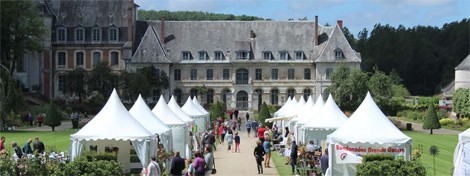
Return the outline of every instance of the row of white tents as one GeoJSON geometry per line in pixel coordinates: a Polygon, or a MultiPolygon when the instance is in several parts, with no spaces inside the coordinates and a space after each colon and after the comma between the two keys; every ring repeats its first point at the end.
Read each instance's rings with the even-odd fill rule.
{"type": "Polygon", "coordinates": [[[288,99],[284,105],[275,113],[273,118],[266,120],[276,124],[281,128],[288,127],[294,132],[295,140],[305,143],[310,140],[315,140],[328,148],[329,152],[329,168],[328,175],[355,175],[356,171],[356,165],[362,162],[362,155],[369,154],[390,154],[400,159],[409,160],[411,155],[411,138],[402,133],[383,113],[376,104],[368,92],[366,97],[356,111],[348,119],[338,107],[330,94],[326,102],[324,102],[321,94],[315,103],[310,96],[306,102],[301,98],[298,102],[294,99],[288,99]]]}
{"type": "Polygon", "coordinates": [[[190,149],[189,131],[198,132],[203,132],[207,130],[207,125],[209,122],[209,114],[199,103],[196,98],[192,99],[189,97],[185,104],[180,108],[176,102],[175,97],[172,96],[168,104],[162,96],[151,111],[144,100],[140,95],[128,112],[121,101],[115,89],[105,105],[98,114],[81,129],[76,133],[71,135],[71,142],[70,153],[72,161],[90,148],[96,145],[98,153],[105,152],[105,148],[118,148],[117,155],[117,160],[124,165],[124,169],[128,171],[131,166],[130,160],[131,154],[131,149],[134,149],[136,154],[140,161],[138,169],[148,165],[150,156],[155,156],[157,148],[157,135],[166,151],[176,150],[180,151],[182,156],[189,157],[193,149],[190,149]]]}

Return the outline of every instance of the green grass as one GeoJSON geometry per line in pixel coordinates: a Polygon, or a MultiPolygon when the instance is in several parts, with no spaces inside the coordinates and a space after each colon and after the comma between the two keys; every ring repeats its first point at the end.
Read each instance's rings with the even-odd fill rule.
{"type": "Polygon", "coordinates": [[[50,147],[54,147],[58,151],[62,151],[67,152],[70,144],[70,135],[76,132],[75,130],[65,130],[63,131],[44,131],[46,132],[38,131],[15,131],[13,132],[9,131],[5,132],[1,132],[0,135],[6,137],[5,146],[9,152],[13,152],[11,145],[11,142],[16,141],[20,147],[24,147],[23,146],[29,138],[32,138],[34,143],[34,137],[39,137],[44,144],[48,153],[50,151],[50,147]]]}
{"type": "Polygon", "coordinates": [[[279,155],[279,153],[274,151],[273,153],[272,151],[272,158],[276,167],[277,171],[278,171],[279,175],[283,176],[287,175],[291,175],[291,166],[289,165],[285,165],[286,157],[284,156],[279,155]]]}
{"type": "Polygon", "coordinates": [[[430,146],[435,145],[439,148],[439,155],[435,158],[436,166],[436,175],[451,175],[453,167],[453,156],[454,150],[458,141],[457,134],[435,134],[431,135],[426,133],[412,132],[408,131],[404,131],[405,134],[412,138],[413,150],[417,148],[421,144],[423,149],[423,153],[420,160],[427,169],[427,175],[434,175],[433,170],[433,157],[430,155],[429,150],[430,146]]]}

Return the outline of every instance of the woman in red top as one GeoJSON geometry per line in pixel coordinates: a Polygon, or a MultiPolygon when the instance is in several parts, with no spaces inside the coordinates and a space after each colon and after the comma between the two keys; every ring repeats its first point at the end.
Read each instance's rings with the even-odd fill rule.
{"type": "Polygon", "coordinates": [[[220,143],[224,142],[224,138],[225,136],[223,124],[222,123],[219,127],[219,133],[218,133],[220,136],[219,140],[219,144],[222,144],[220,143]]]}
{"type": "Polygon", "coordinates": [[[259,129],[258,127],[258,136],[260,141],[263,142],[264,142],[265,138],[264,140],[264,136],[265,128],[264,130],[263,126],[260,125],[259,129]]]}

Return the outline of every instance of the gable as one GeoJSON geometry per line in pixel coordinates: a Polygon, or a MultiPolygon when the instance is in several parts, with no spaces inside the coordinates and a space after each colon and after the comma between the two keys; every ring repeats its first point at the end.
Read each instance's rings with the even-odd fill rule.
{"type": "Polygon", "coordinates": [[[337,26],[335,26],[330,35],[329,40],[328,39],[326,45],[323,49],[318,57],[315,61],[316,62],[361,62],[361,59],[358,54],[351,47],[343,33],[341,29],[337,26]],[[337,56],[338,52],[339,52],[343,55],[338,60],[337,56]]]}
{"type": "Polygon", "coordinates": [[[132,63],[169,63],[169,60],[167,58],[162,46],[160,42],[160,40],[152,26],[149,26],[146,31],[139,44],[131,60],[132,63]]]}

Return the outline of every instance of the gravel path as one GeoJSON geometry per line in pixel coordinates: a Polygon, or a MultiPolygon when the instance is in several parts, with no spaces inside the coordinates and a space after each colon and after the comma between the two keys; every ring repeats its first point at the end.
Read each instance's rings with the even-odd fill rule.
{"type": "MultiPolygon", "coordinates": [[[[401,119],[398,119],[405,125],[407,123],[412,123],[412,125],[413,131],[425,133],[430,133],[430,130],[428,129],[422,129],[423,125],[419,123],[405,121],[401,119]]],[[[435,129],[433,130],[433,134],[458,134],[462,132],[462,131],[453,130],[442,128],[440,129],[435,129]]]]}
{"type": "MultiPolygon", "coordinates": [[[[36,126],[36,127],[21,129],[15,129],[18,131],[52,131],[52,128],[49,126],[43,125],[40,127],[36,126]]],[[[71,129],[72,128],[72,124],[71,121],[62,121],[60,126],[55,127],[55,131],[59,131],[67,129],[71,129]]]]}

